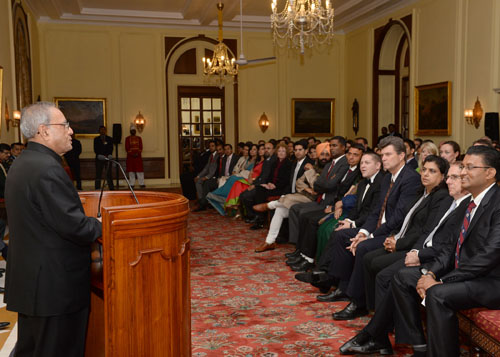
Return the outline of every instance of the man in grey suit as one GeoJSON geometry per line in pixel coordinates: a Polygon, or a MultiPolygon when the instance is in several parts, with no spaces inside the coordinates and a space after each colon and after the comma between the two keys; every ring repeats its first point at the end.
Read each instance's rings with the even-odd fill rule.
{"type": "Polygon", "coordinates": [[[221,162],[222,156],[223,146],[221,145],[216,146],[216,142],[212,139],[209,143],[210,156],[207,163],[198,175],[194,178],[198,199],[198,207],[195,212],[206,210],[208,202],[206,199],[206,195],[211,191],[217,188],[217,179],[219,172],[219,166],[221,166],[221,162]]]}
{"type": "MultiPolygon", "coordinates": [[[[345,155],[345,150],[346,140],[341,136],[335,136],[330,141],[330,148],[332,159],[331,163],[324,168],[320,176],[314,183],[314,190],[318,195],[317,200],[313,202],[298,204],[291,207],[289,213],[289,241],[295,244],[298,242],[299,224],[301,216],[311,214],[314,212],[324,211],[327,206],[333,204],[341,181],[346,174],[349,168],[345,155]]],[[[301,254],[300,256],[288,261],[289,265],[293,266],[295,271],[304,271],[314,266],[313,261],[311,261],[301,254]]]]}

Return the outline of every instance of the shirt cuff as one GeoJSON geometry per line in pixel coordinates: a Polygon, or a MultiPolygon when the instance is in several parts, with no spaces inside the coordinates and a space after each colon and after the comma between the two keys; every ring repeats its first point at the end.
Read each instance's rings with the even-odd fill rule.
{"type": "Polygon", "coordinates": [[[355,221],[354,221],[350,219],[344,219],[351,224],[351,228],[356,228],[356,226],[355,221]]]}
{"type": "Polygon", "coordinates": [[[360,229],[359,233],[365,234],[366,237],[369,238],[370,234],[367,230],[363,229],[360,229]]]}

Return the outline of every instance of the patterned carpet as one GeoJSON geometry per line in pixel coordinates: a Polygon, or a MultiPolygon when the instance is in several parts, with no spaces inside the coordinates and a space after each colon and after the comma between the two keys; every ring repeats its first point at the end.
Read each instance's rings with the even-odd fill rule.
{"type": "MultiPolygon", "coordinates": [[[[345,306],[347,302],[329,303],[319,303],[315,298],[318,289],[294,279],[294,273],[284,263],[284,253],[294,250],[291,245],[280,245],[275,251],[254,254],[255,247],[265,239],[266,230],[251,231],[245,223],[218,215],[214,210],[191,214],[189,222],[189,234],[191,238],[192,334],[193,356],[235,356],[248,357],[263,356],[267,357],[282,356],[337,356],[339,347],[365,325],[369,318],[365,317],[350,321],[332,321],[331,314],[345,306]]],[[[411,348],[396,348],[395,353],[400,356],[411,355],[411,348]]]]}

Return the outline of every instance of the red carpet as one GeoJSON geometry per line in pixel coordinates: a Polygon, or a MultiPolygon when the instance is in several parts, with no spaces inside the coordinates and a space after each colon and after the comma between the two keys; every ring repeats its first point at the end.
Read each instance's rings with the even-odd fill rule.
{"type": "MultiPolygon", "coordinates": [[[[189,234],[191,240],[192,332],[193,356],[243,356],[247,357],[262,356],[337,356],[339,347],[367,323],[368,317],[342,322],[332,321],[331,314],[345,306],[346,302],[330,303],[316,302],[317,289],[294,279],[294,274],[284,262],[284,253],[294,250],[290,245],[279,245],[277,250],[255,254],[254,248],[265,239],[266,230],[251,231],[248,224],[221,216],[212,210],[203,212],[191,214],[189,221],[189,234]]],[[[395,352],[398,356],[410,355],[411,349],[398,347],[395,352]]]]}

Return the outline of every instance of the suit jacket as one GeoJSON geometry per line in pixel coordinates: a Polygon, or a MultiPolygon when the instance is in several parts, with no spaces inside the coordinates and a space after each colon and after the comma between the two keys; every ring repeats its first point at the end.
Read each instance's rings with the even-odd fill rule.
{"type": "Polygon", "coordinates": [[[361,177],[362,178],[360,169],[358,165],[354,171],[346,173],[345,179],[340,182],[337,192],[337,196],[335,198],[333,202],[329,202],[326,204],[330,205],[333,205],[338,201],[342,200],[345,195],[354,184],[355,186],[361,177]]]}
{"type": "Polygon", "coordinates": [[[277,160],[277,156],[275,154],[265,159],[262,168],[261,174],[253,181],[253,185],[257,186],[258,185],[269,182],[269,177],[272,173],[272,170],[271,170],[273,166],[277,160]]]}
{"type": "Polygon", "coordinates": [[[86,217],[78,194],[61,164],[60,156],[45,146],[31,141],[27,148],[12,166],[7,178],[6,189],[6,205],[9,218],[10,236],[9,257],[7,268],[5,301],[9,310],[32,316],[54,316],[78,311],[90,305],[90,244],[101,235],[101,223],[95,218],[86,217]]]}
{"type": "Polygon", "coordinates": [[[98,155],[102,155],[107,156],[112,154],[113,150],[113,139],[109,136],[105,136],[105,142],[102,141],[101,136],[97,136],[94,140],[94,151],[96,155],[96,159],[98,155]]]}
{"type": "MultiPolygon", "coordinates": [[[[470,197],[469,199],[464,199],[458,207],[444,219],[440,226],[436,230],[432,239],[432,246],[428,247],[424,247],[424,243],[429,233],[423,233],[421,236],[412,248],[419,250],[418,255],[421,265],[431,261],[444,249],[452,242],[456,243],[456,238],[458,235],[467,206],[470,201],[470,197]]],[[[451,204],[444,199],[435,219],[434,226],[435,227],[449,208],[451,204]]]]}
{"type": "MultiPolygon", "coordinates": [[[[291,172],[290,176],[289,183],[285,190],[285,193],[291,193],[292,191],[292,187],[294,174],[297,166],[298,161],[296,161],[292,163],[291,172]]],[[[304,167],[307,163],[312,163],[310,164],[314,165],[314,160],[310,159],[307,155],[306,156],[301,165],[300,166],[299,170],[296,177],[296,181],[303,176],[304,172],[305,172],[304,167]]]]}
{"type": "Polygon", "coordinates": [[[407,165],[414,169],[415,171],[418,167],[418,161],[414,158],[413,158],[407,162],[406,165],[407,165]]]}
{"type": "MultiPolygon", "coordinates": [[[[467,231],[459,253],[459,267],[455,269],[454,265],[455,259],[455,251],[459,234],[455,235],[455,241],[440,253],[433,262],[426,264],[426,267],[445,283],[465,282],[471,298],[482,305],[491,309],[500,309],[500,188],[495,185],[487,192],[476,211],[467,231]]],[[[463,216],[458,220],[463,222],[463,216]]]]}
{"type": "Polygon", "coordinates": [[[286,189],[289,184],[289,176],[290,178],[292,163],[286,157],[279,168],[277,177],[275,183],[273,181],[274,177],[274,173],[279,163],[278,159],[276,160],[271,168],[270,174],[266,183],[273,182],[274,184],[277,187],[274,189],[269,191],[270,195],[274,196],[276,195],[280,195],[284,194],[286,189]]]}
{"type": "Polygon", "coordinates": [[[205,177],[209,179],[215,176],[216,176],[219,164],[219,156],[216,152],[215,155],[210,158],[210,155],[207,163],[197,176],[198,177],[205,177]]]}
{"type": "Polygon", "coordinates": [[[337,195],[338,189],[339,184],[348,170],[349,168],[346,157],[344,156],[338,160],[333,167],[329,175],[328,176],[328,172],[333,162],[333,161],[326,165],[321,174],[319,178],[315,181],[314,186],[314,191],[321,195],[325,194],[325,198],[322,202],[323,205],[332,204],[330,203],[334,202],[337,195]]]}
{"type": "MultiPolygon", "coordinates": [[[[450,206],[453,199],[449,194],[447,189],[443,188],[429,194],[419,205],[413,212],[409,222],[408,228],[403,236],[396,241],[396,251],[409,251],[421,235],[428,235],[434,228],[437,223],[435,218],[440,210],[442,203],[445,202],[445,206],[450,206]]],[[[407,209],[409,210],[421,196],[419,196],[413,204],[407,209]]],[[[392,232],[396,234],[399,232],[392,232]]]]}
{"type": "MultiPolygon", "coordinates": [[[[239,156],[233,153],[232,155],[230,164],[229,169],[229,175],[232,175],[234,168],[239,159],[239,156]]],[[[225,176],[225,169],[227,160],[227,156],[226,158],[225,154],[222,160],[222,171],[219,176],[225,176]]]]}
{"type": "Polygon", "coordinates": [[[381,170],[375,177],[372,184],[370,186],[363,199],[363,194],[370,179],[364,179],[359,182],[357,190],[357,198],[356,205],[352,208],[347,217],[349,219],[355,222],[355,227],[361,227],[365,222],[368,216],[375,210],[379,203],[379,198],[380,194],[381,184],[385,175],[385,172],[381,170]]]}
{"type": "Polygon", "coordinates": [[[377,230],[377,224],[384,200],[389,188],[392,175],[388,173],[384,178],[381,188],[378,205],[374,211],[370,214],[362,228],[370,232],[375,236],[387,236],[392,232],[399,230],[410,207],[408,207],[415,199],[421,190],[421,182],[420,175],[413,169],[405,165],[398,176],[394,184],[388,197],[385,212],[386,221],[377,230]]]}

